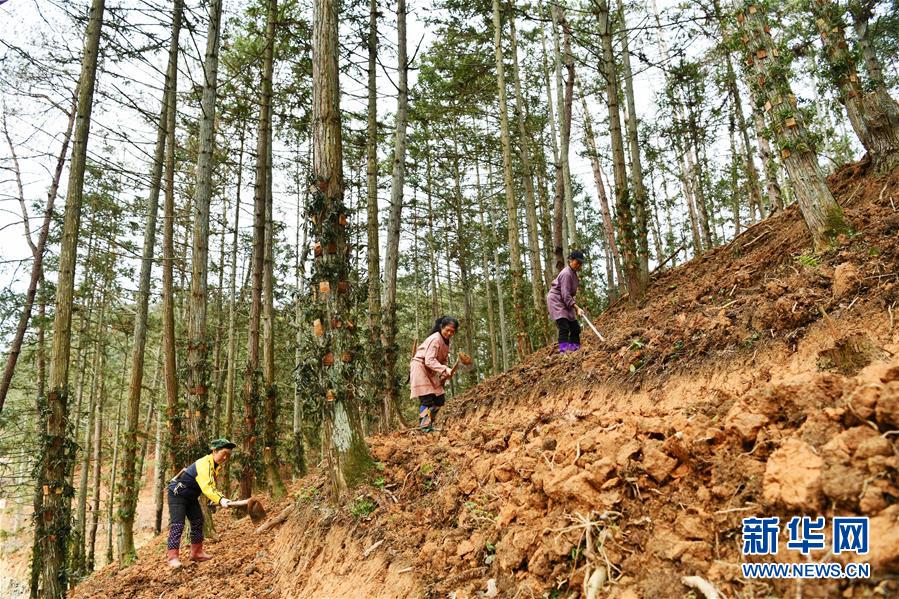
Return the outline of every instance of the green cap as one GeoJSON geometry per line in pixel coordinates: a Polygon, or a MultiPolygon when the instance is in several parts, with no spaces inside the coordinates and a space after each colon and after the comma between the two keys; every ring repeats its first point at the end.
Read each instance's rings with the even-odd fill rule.
{"type": "Polygon", "coordinates": [[[219,438],[221,439],[216,439],[210,442],[210,447],[214,450],[219,450],[225,448],[230,449],[234,449],[237,445],[226,438],[219,438]]]}

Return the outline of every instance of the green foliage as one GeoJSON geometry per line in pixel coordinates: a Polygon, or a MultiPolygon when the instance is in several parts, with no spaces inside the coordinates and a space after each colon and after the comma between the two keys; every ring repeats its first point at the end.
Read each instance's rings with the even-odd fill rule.
{"type": "Polygon", "coordinates": [[[801,254],[794,259],[803,266],[809,268],[816,268],[820,265],[820,261],[815,255],[811,254],[801,254]]]}
{"type": "Polygon", "coordinates": [[[314,501],[319,495],[319,490],[317,487],[309,485],[304,487],[298,492],[297,497],[298,502],[305,502],[310,503],[314,501]]]}
{"type": "Polygon", "coordinates": [[[350,505],[350,512],[352,516],[358,519],[363,518],[367,518],[374,512],[377,507],[376,503],[366,496],[361,496],[354,500],[350,505]]]}

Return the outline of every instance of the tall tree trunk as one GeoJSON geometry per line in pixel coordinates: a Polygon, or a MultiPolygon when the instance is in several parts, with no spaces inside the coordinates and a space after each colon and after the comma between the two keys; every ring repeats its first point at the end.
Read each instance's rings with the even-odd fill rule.
{"type": "Polygon", "coordinates": [[[266,140],[265,149],[266,154],[263,192],[265,200],[263,275],[263,381],[265,389],[263,438],[264,442],[264,462],[269,490],[273,499],[278,500],[287,493],[279,472],[280,462],[277,451],[278,431],[278,402],[275,379],[274,332],[274,246],[272,181],[273,177],[272,150],[273,143],[272,120],[272,80],[274,59],[275,29],[278,13],[276,0],[269,0],[266,28],[266,42],[262,75],[262,90],[263,102],[266,107],[264,123],[266,140]]]}
{"type": "Polygon", "coordinates": [[[766,191],[769,207],[785,208],[785,206],[777,176],[778,172],[778,167],[765,132],[766,128],[763,113],[757,109],[753,109],[753,115],[754,125],[759,148],[760,155],[764,169],[766,184],[766,191]]]}
{"type": "MultiPolygon", "coordinates": [[[[761,214],[763,202],[762,204],[759,176],[752,155],[752,148],[749,136],[749,127],[743,109],[735,71],[733,67],[730,51],[726,42],[722,50],[724,55],[726,70],[725,75],[727,88],[736,118],[736,125],[741,134],[743,142],[743,159],[749,187],[750,199],[750,216],[752,213],[752,206],[756,206],[761,214]]],[[[713,5],[722,35],[727,43],[731,35],[727,30],[725,17],[720,4],[720,0],[713,0],[713,5]]]]}
{"type": "Polygon", "coordinates": [[[550,8],[551,12],[554,46],[557,109],[560,133],[559,156],[559,168],[556,173],[561,175],[561,184],[557,183],[557,189],[561,188],[564,199],[563,211],[566,224],[565,247],[566,256],[570,249],[576,248],[579,244],[574,211],[569,158],[571,115],[571,106],[569,86],[573,86],[573,59],[570,46],[570,33],[563,5],[553,3],[550,8]],[[563,67],[568,73],[568,79],[563,83],[563,67]]]}
{"type": "Polygon", "coordinates": [[[493,0],[494,43],[498,88],[498,99],[500,118],[500,131],[502,147],[504,184],[508,222],[507,226],[510,252],[510,263],[513,309],[515,313],[515,321],[518,359],[522,360],[531,352],[530,341],[527,334],[527,327],[524,306],[523,273],[519,237],[518,211],[513,180],[511,160],[511,150],[502,48],[502,30],[499,0],[493,0]]]}
{"type": "Polygon", "coordinates": [[[106,0],[92,0],[88,21],[79,85],[79,95],[60,251],[52,350],[49,376],[48,413],[46,432],[47,448],[40,479],[47,490],[43,502],[43,516],[47,533],[41,542],[42,571],[41,575],[43,594],[47,599],[63,599],[68,583],[66,567],[67,561],[67,543],[70,532],[70,507],[71,490],[67,478],[74,459],[74,440],[68,435],[68,384],[74,280],[80,224],[87,146],[89,136],[101,30],[106,0]]]}
{"type": "MultiPolygon", "coordinates": [[[[734,236],[739,235],[741,231],[740,196],[739,181],[737,170],[737,163],[738,159],[736,150],[735,133],[736,125],[734,111],[730,111],[728,121],[728,130],[731,156],[730,175],[730,185],[733,196],[731,200],[734,228],[734,236]]],[[[751,202],[750,204],[750,214],[751,212],[751,202]]]]}
{"type": "Polygon", "coordinates": [[[640,268],[641,288],[645,288],[648,283],[649,273],[648,264],[649,256],[648,241],[649,219],[647,211],[647,195],[643,178],[643,170],[638,139],[638,125],[635,104],[635,96],[633,86],[633,75],[631,67],[627,28],[623,2],[618,2],[619,36],[622,48],[622,76],[627,109],[626,126],[630,152],[631,179],[633,183],[634,224],[635,234],[637,238],[636,246],[640,268]]]}
{"type": "Polygon", "coordinates": [[[163,410],[156,410],[156,425],[154,449],[154,485],[153,489],[154,505],[154,534],[160,534],[162,523],[164,500],[163,501],[166,478],[166,473],[165,454],[163,450],[165,439],[163,410]]]}
{"type": "Polygon", "coordinates": [[[38,439],[38,463],[36,467],[37,475],[33,497],[33,511],[32,515],[33,525],[32,551],[30,568],[29,595],[30,599],[37,599],[39,595],[39,588],[40,576],[42,568],[41,541],[44,535],[43,508],[43,477],[46,448],[42,433],[46,430],[46,341],[45,326],[47,293],[43,277],[41,277],[38,290],[37,347],[36,355],[37,367],[37,391],[35,399],[36,416],[37,420],[35,428],[38,439]]]}
{"type": "MultiPolygon", "coordinates": [[[[372,462],[363,434],[359,406],[352,390],[355,376],[353,330],[348,326],[351,315],[350,275],[344,200],[344,181],[342,169],[342,151],[338,57],[338,3],[334,0],[314,0],[312,57],[313,75],[313,174],[315,185],[310,204],[310,218],[314,218],[314,234],[323,251],[315,258],[312,281],[316,292],[314,307],[314,329],[322,334],[316,338],[321,364],[318,373],[318,391],[322,409],[322,439],[328,462],[332,496],[335,501],[367,476],[372,462]]],[[[406,61],[401,51],[400,61],[401,71],[405,69],[406,61]]],[[[399,5],[397,11],[405,15],[405,5],[399,5]]]]}
{"type": "Polygon", "coordinates": [[[110,477],[110,481],[107,493],[107,516],[106,563],[110,564],[113,560],[113,523],[114,505],[116,502],[116,482],[118,471],[118,464],[121,420],[122,405],[120,402],[117,408],[116,424],[114,435],[114,444],[110,469],[111,473],[110,477]]]}
{"type": "Polygon", "coordinates": [[[95,568],[95,555],[96,541],[100,512],[101,465],[103,440],[102,434],[103,420],[103,406],[106,390],[105,379],[104,377],[97,403],[94,421],[94,436],[93,467],[92,487],[93,493],[91,509],[91,518],[87,542],[86,572],[92,572],[95,568]]]}
{"type": "Polygon", "coordinates": [[[692,161],[692,176],[694,196],[698,217],[703,248],[710,248],[714,245],[714,241],[708,205],[705,194],[704,182],[703,161],[700,156],[704,147],[701,138],[701,131],[696,112],[693,108],[695,102],[700,100],[691,93],[688,97],[686,110],[687,120],[685,124],[687,131],[687,138],[685,142],[690,148],[688,152],[697,158],[692,161]]]}
{"type": "Polygon", "coordinates": [[[868,77],[874,86],[885,88],[885,82],[883,74],[883,68],[876,54],[870,34],[869,22],[873,15],[873,10],[876,4],[875,0],[850,0],[848,8],[852,17],[858,43],[868,77]]]}
{"type": "MultiPolygon", "coordinates": [[[[464,322],[463,335],[467,354],[474,356],[475,321],[471,295],[471,285],[469,275],[469,245],[466,233],[467,229],[464,214],[464,195],[462,191],[461,178],[462,171],[456,133],[454,130],[453,141],[453,166],[455,199],[453,206],[455,213],[458,262],[463,298],[463,310],[464,322]]],[[[469,386],[474,386],[477,382],[477,369],[470,369],[466,374],[466,381],[469,386]]]]}
{"type": "Polygon", "coordinates": [[[616,212],[618,228],[618,243],[621,254],[627,289],[632,302],[639,301],[644,295],[646,281],[641,275],[634,222],[633,205],[631,200],[625,163],[624,146],[619,108],[618,77],[613,47],[611,20],[606,0],[597,0],[595,7],[602,43],[607,94],[607,104],[609,115],[616,202],[616,212]]]}
{"type": "Polygon", "coordinates": [[[437,267],[436,263],[437,245],[434,227],[432,192],[433,188],[431,150],[430,141],[427,135],[427,127],[425,127],[426,181],[426,194],[428,202],[428,252],[430,283],[430,290],[432,314],[433,319],[440,317],[437,279],[437,267]]]}
{"type": "Polygon", "coordinates": [[[378,168],[377,145],[378,130],[377,115],[377,97],[378,5],[377,0],[370,0],[369,13],[369,26],[367,42],[368,56],[368,88],[366,154],[367,196],[367,245],[369,352],[370,367],[369,376],[370,397],[378,399],[380,405],[379,416],[379,424],[381,432],[388,432],[387,423],[392,420],[388,394],[384,392],[386,383],[385,370],[384,351],[381,328],[381,302],[378,191],[378,168]]]}
{"type": "MultiPolygon", "coordinates": [[[[883,81],[879,64],[869,44],[860,43],[862,55],[865,59],[872,85],[869,90],[864,90],[857,74],[856,59],[846,41],[843,6],[830,0],[812,0],[811,6],[824,47],[824,55],[830,75],[831,83],[839,91],[839,100],[844,106],[850,122],[860,142],[871,157],[877,171],[881,173],[890,173],[899,163],[899,105],[891,98],[883,81]]],[[[867,31],[867,18],[861,32],[857,26],[860,40],[867,31]]],[[[857,9],[854,14],[862,14],[857,9]]]]}
{"type": "Polygon", "coordinates": [[[215,397],[213,413],[212,435],[217,438],[221,437],[221,425],[224,396],[223,387],[222,340],[224,332],[224,320],[223,316],[225,259],[227,226],[229,203],[227,196],[225,196],[222,206],[221,226],[219,238],[219,256],[217,272],[216,301],[216,321],[214,345],[215,349],[214,365],[213,369],[215,397]]]}
{"type": "Polygon", "coordinates": [[[480,224],[483,237],[482,252],[482,269],[484,274],[487,308],[488,332],[489,336],[488,343],[491,359],[491,374],[498,374],[499,368],[497,349],[497,342],[492,292],[492,272],[487,259],[489,248],[487,242],[492,236],[488,232],[487,226],[484,219],[484,202],[488,200],[482,196],[481,182],[479,168],[479,160],[475,158],[475,181],[480,224]]]}
{"type": "MultiPolygon", "coordinates": [[[[302,332],[303,318],[303,304],[300,299],[306,295],[305,274],[305,266],[308,256],[309,247],[308,238],[308,221],[303,218],[301,209],[302,195],[298,192],[297,197],[296,223],[297,231],[297,247],[302,249],[298,252],[295,266],[296,288],[295,309],[294,314],[296,334],[295,361],[297,365],[301,364],[304,345],[306,337],[302,332]],[[302,229],[302,241],[300,241],[300,229],[302,229]]],[[[303,476],[307,475],[306,445],[304,435],[304,422],[305,418],[303,398],[305,381],[300,380],[299,369],[293,376],[294,384],[293,417],[292,430],[294,449],[294,463],[296,474],[303,476]]],[[[300,175],[297,171],[297,181],[301,181],[300,175]]]]}
{"type": "MultiPolygon", "coordinates": [[[[224,436],[229,439],[233,433],[233,417],[236,392],[237,355],[237,332],[236,327],[237,305],[236,283],[237,279],[237,268],[238,238],[240,218],[244,149],[246,133],[246,121],[241,121],[240,125],[237,176],[235,192],[234,220],[231,237],[229,296],[228,338],[227,363],[224,424],[224,436]]],[[[223,488],[227,493],[230,489],[230,464],[226,463],[223,475],[223,488]]]]}
{"type": "MultiPolygon", "coordinates": [[[[0,383],[0,411],[1,413],[10,386],[25,335],[27,331],[39,282],[43,276],[43,258],[50,226],[54,213],[54,207],[58,192],[59,184],[65,163],[76,117],[77,92],[73,99],[66,130],[63,136],[63,141],[49,189],[42,224],[38,234],[37,245],[33,244],[29,233],[26,228],[27,242],[31,248],[33,258],[31,276],[15,333],[7,353],[7,360],[0,383]]],[[[4,130],[12,154],[15,159],[14,145],[6,129],[6,123],[4,118],[4,130]]],[[[19,200],[24,204],[25,199],[23,195],[19,200]]]]}
{"type": "Polygon", "coordinates": [[[122,471],[122,486],[118,511],[119,521],[119,555],[123,564],[130,563],[136,556],[133,531],[138,493],[138,480],[140,473],[136,471],[136,456],[138,444],[138,423],[143,381],[144,359],[147,330],[147,320],[153,258],[156,244],[157,216],[163,166],[165,158],[167,125],[170,110],[174,108],[180,33],[183,10],[183,0],[175,0],[172,17],[172,32],[154,155],[150,177],[150,189],[147,210],[141,268],[136,302],[131,362],[131,376],[125,424],[125,438],[122,471]]]}
{"type": "Polygon", "coordinates": [[[383,334],[385,357],[386,384],[380,412],[382,430],[390,430],[403,423],[399,411],[399,394],[400,382],[396,371],[399,349],[396,342],[397,328],[396,322],[398,257],[405,173],[406,135],[408,116],[408,64],[407,53],[406,8],[405,0],[397,0],[397,37],[398,87],[397,106],[390,210],[388,220],[385,265],[385,284],[383,334]]]}
{"type": "Polygon", "coordinates": [[[767,19],[761,6],[752,5],[737,14],[744,36],[746,61],[749,66],[749,82],[754,94],[765,103],[765,108],[771,112],[774,131],[791,182],[795,190],[800,209],[811,234],[816,250],[825,248],[836,236],[849,230],[849,226],[841,209],[834,199],[818,166],[814,141],[807,131],[801,113],[794,108],[792,91],[784,69],[774,67],[779,60],[773,40],[768,32],[767,19]]]}
{"type": "MultiPolygon", "coordinates": [[[[193,206],[194,213],[188,323],[188,337],[186,363],[186,391],[188,414],[190,451],[192,455],[203,455],[208,449],[205,440],[207,431],[209,374],[207,328],[207,293],[209,224],[215,144],[215,106],[217,91],[218,65],[222,0],[211,0],[208,7],[208,27],[204,66],[204,83],[202,92],[198,142],[199,146],[196,167],[196,181],[193,206]]],[[[211,519],[205,525],[211,525],[211,519]]]]}
{"type": "MultiPolygon", "coordinates": [[[[539,337],[547,337],[548,320],[541,317],[545,310],[545,293],[539,242],[539,229],[529,144],[530,137],[526,124],[526,108],[521,89],[521,82],[519,69],[517,37],[514,10],[509,15],[510,41],[512,57],[512,76],[514,85],[520,149],[520,157],[525,194],[525,208],[527,223],[528,249],[532,272],[532,294],[535,318],[539,324],[538,329],[539,337]]],[[[570,130],[570,113],[568,120],[570,130]]]]}
{"type": "Polygon", "coordinates": [[[251,264],[252,280],[251,303],[248,325],[247,360],[244,376],[243,400],[244,406],[244,419],[242,431],[243,450],[241,454],[240,498],[249,498],[253,493],[256,477],[261,471],[261,463],[257,441],[260,406],[260,330],[262,318],[263,291],[266,250],[265,246],[267,205],[268,151],[268,123],[271,107],[271,91],[267,91],[264,67],[260,99],[260,110],[257,131],[257,138],[254,195],[253,243],[251,264]]]}
{"type": "MultiPolygon", "coordinates": [[[[555,174],[555,188],[552,218],[552,250],[555,268],[552,272],[556,274],[564,268],[566,256],[568,252],[567,239],[564,233],[564,189],[562,165],[559,155],[557,126],[554,110],[554,103],[551,88],[547,55],[545,28],[541,26],[542,60],[543,76],[547,99],[547,117],[550,124],[550,136],[552,144],[554,170],[555,174]]],[[[539,8],[540,16],[544,15],[542,0],[540,0],[539,8]]],[[[548,280],[547,288],[554,276],[548,280]]]]}
{"type": "MultiPolygon", "coordinates": [[[[581,96],[584,119],[585,139],[594,176],[594,180],[597,190],[605,240],[612,259],[615,273],[619,281],[623,279],[620,256],[614,234],[614,225],[603,179],[602,167],[600,163],[592,122],[588,106],[586,102],[586,96],[582,88],[581,96]]],[[[611,277],[608,285],[611,285],[611,277]]]]}
{"type": "Polygon", "coordinates": [[[168,106],[166,125],[167,139],[166,143],[165,190],[163,213],[163,262],[162,285],[162,322],[163,370],[166,394],[166,414],[167,432],[166,437],[167,467],[174,473],[186,452],[182,435],[181,409],[178,392],[174,311],[175,298],[174,281],[174,239],[175,201],[174,194],[175,156],[176,152],[175,141],[176,111],[174,99],[168,106]]]}
{"type": "MultiPolygon", "coordinates": [[[[689,214],[694,251],[697,256],[702,252],[702,243],[699,232],[698,221],[696,213],[696,201],[694,189],[696,185],[694,178],[696,158],[691,145],[676,137],[673,141],[674,149],[679,159],[680,177],[689,214]]],[[[656,0],[651,0],[657,28],[657,40],[662,58],[667,63],[671,63],[671,58],[665,37],[660,15],[656,0]]],[[[682,127],[686,120],[683,104],[674,92],[672,82],[667,81],[667,94],[674,113],[675,123],[682,127]]]]}
{"type": "MultiPolygon", "coordinates": [[[[95,440],[93,434],[96,406],[100,392],[99,388],[106,362],[105,324],[107,296],[102,290],[101,295],[99,316],[94,335],[95,344],[92,362],[87,417],[84,427],[84,439],[82,447],[79,477],[79,485],[76,500],[76,509],[75,528],[71,537],[72,551],[70,563],[73,576],[80,580],[86,573],[85,566],[86,514],[88,486],[91,451],[95,440]]],[[[104,282],[109,283],[108,278],[104,282]]]]}

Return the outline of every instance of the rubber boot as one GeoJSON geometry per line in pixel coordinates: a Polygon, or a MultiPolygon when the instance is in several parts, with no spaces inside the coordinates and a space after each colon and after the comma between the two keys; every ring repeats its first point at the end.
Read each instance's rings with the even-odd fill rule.
{"type": "Polygon", "coordinates": [[[212,559],[211,555],[205,553],[202,542],[199,543],[191,544],[190,559],[197,562],[207,561],[212,559]]]}
{"type": "Polygon", "coordinates": [[[567,342],[559,342],[558,345],[558,353],[563,354],[570,350],[569,349],[571,344],[567,342]]]}
{"type": "Polygon", "coordinates": [[[579,350],[581,346],[577,343],[569,343],[568,351],[570,352],[574,352],[579,350]]]}
{"type": "Polygon", "coordinates": [[[430,408],[424,406],[420,406],[419,413],[419,430],[423,432],[430,432],[431,426],[431,413],[430,408]]]}
{"type": "Polygon", "coordinates": [[[179,549],[169,549],[167,552],[167,562],[169,567],[173,569],[178,569],[182,567],[182,564],[179,558],[179,549]]]}
{"type": "Polygon", "coordinates": [[[440,431],[441,429],[435,426],[435,422],[437,414],[440,410],[440,406],[435,406],[430,408],[430,413],[431,421],[429,429],[429,432],[440,431]]]}

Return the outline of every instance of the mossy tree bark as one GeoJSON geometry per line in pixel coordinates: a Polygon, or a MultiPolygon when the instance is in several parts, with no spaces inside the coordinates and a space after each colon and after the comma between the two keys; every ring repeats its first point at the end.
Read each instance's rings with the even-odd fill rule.
{"type": "Polygon", "coordinates": [[[52,349],[48,385],[46,432],[46,451],[42,464],[41,483],[44,496],[41,516],[44,520],[46,534],[39,545],[42,562],[41,582],[43,596],[49,599],[64,599],[68,585],[67,558],[67,544],[71,526],[71,505],[72,489],[68,479],[74,458],[75,445],[70,428],[68,404],[72,314],[75,271],[82,204],[86,159],[98,59],[98,53],[105,6],[105,0],[93,0],[90,7],[81,69],[76,121],[60,250],[52,349]]]}
{"type": "Polygon", "coordinates": [[[208,421],[209,403],[208,398],[209,378],[207,322],[209,226],[214,164],[217,90],[219,49],[221,28],[222,0],[211,0],[208,6],[208,26],[204,65],[204,82],[202,93],[193,210],[193,227],[190,293],[189,297],[186,368],[187,372],[186,390],[190,459],[208,452],[208,421]]]}
{"type": "Polygon", "coordinates": [[[890,96],[883,82],[881,71],[872,50],[863,47],[861,54],[866,57],[871,56],[867,61],[870,84],[863,86],[858,74],[857,65],[859,53],[850,48],[846,40],[843,7],[830,0],[811,0],[811,7],[824,47],[823,54],[832,83],[838,91],[840,101],[844,106],[851,125],[859,140],[871,157],[877,171],[888,174],[899,162],[899,106],[890,96]]]}
{"type": "Polygon", "coordinates": [[[769,114],[773,134],[797,198],[801,212],[812,237],[816,250],[823,249],[840,234],[850,230],[842,210],[834,199],[817,162],[816,141],[805,125],[806,117],[798,106],[790,86],[787,48],[779,48],[772,38],[766,14],[766,2],[753,3],[747,2],[738,14],[749,86],[757,103],[769,114]]]}
{"type": "Polygon", "coordinates": [[[354,361],[359,355],[351,313],[350,273],[347,216],[344,198],[338,57],[338,3],[334,0],[315,0],[313,11],[312,63],[313,71],[313,189],[307,208],[317,246],[311,279],[313,295],[312,324],[320,361],[317,384],[322,411],[322,439],[328,462],[332,497],[335,501],[367,477],[373,463],[364,439],[360,414],[354,387],[356,367],[354,361]]]}
{"type": "Polygon", "coordinates": [[[634,222],[633,226],[636,239],[636,249],[639,266],[640,288],[645,289],[648,284],[649,274],[648,262],[649,258],[648,239],[649,225],[648,202],[644,178],[640,147],[638,139],[638,123],[636,111],[627,27],[624,9],[624,2],[618,2],[619,32],[621,46],[622,80],[627,112],[625,121],[630,155],[630,174],[633,186],[634,222]]]}

